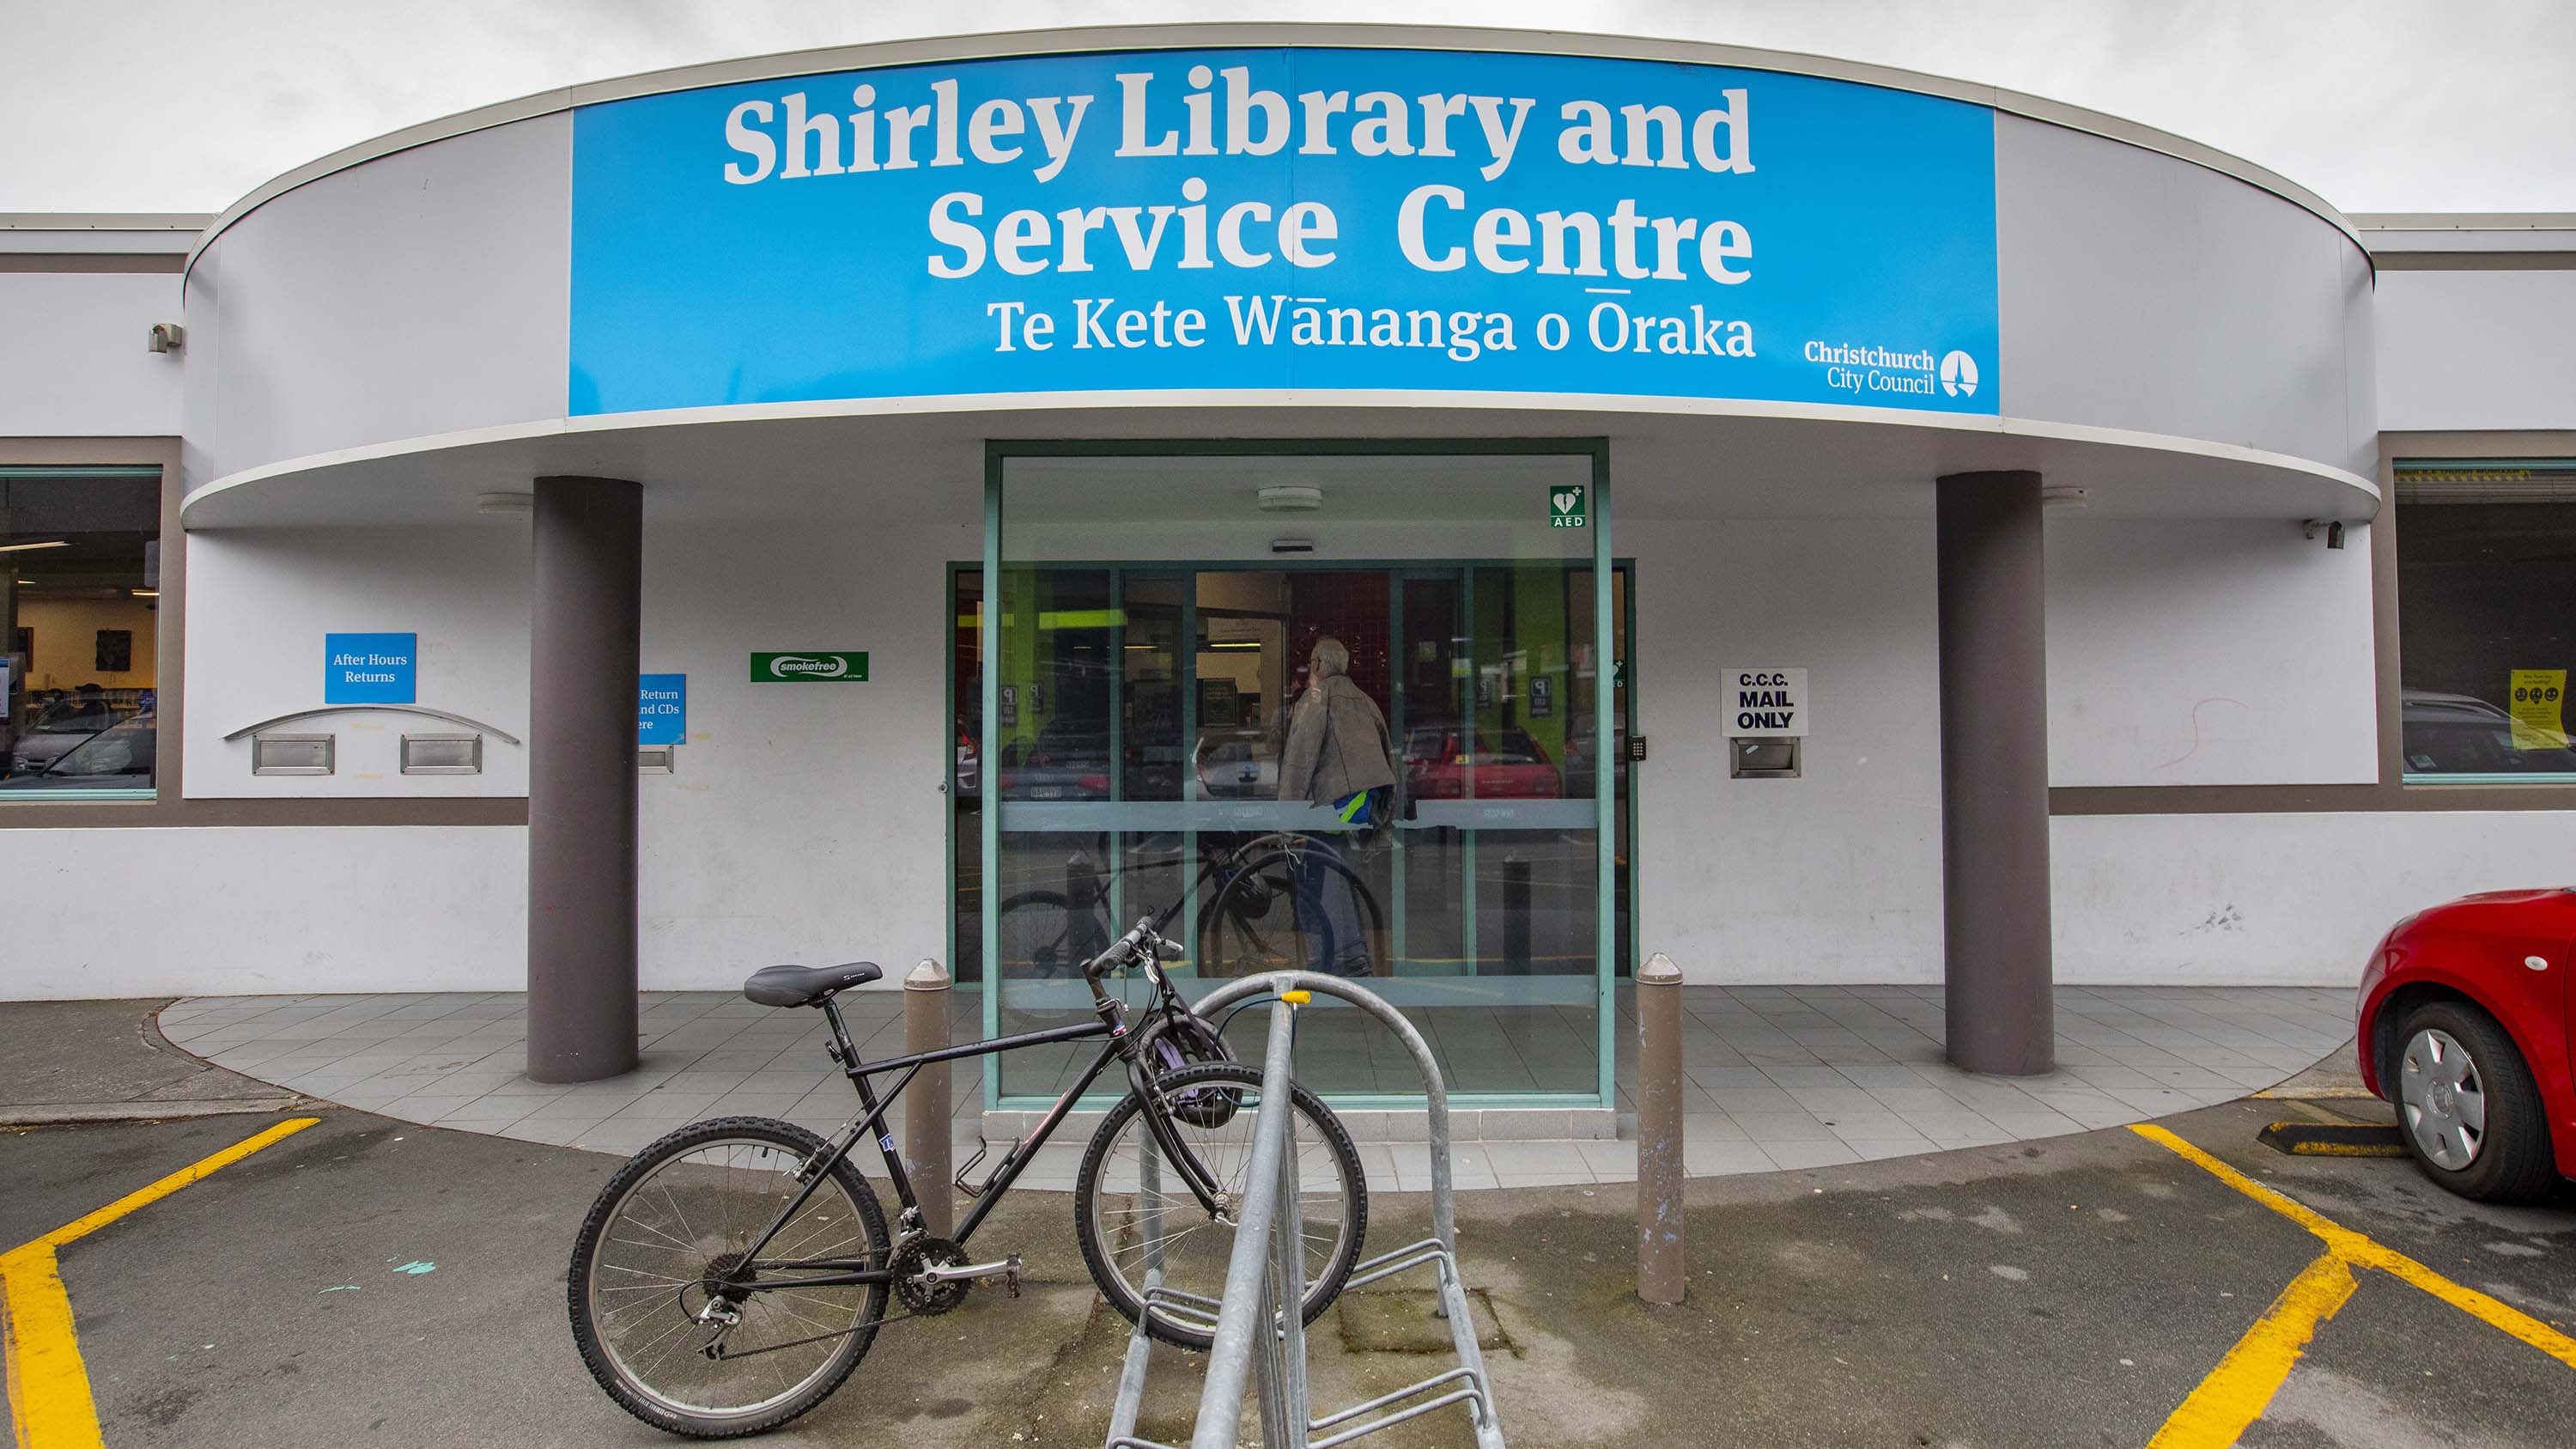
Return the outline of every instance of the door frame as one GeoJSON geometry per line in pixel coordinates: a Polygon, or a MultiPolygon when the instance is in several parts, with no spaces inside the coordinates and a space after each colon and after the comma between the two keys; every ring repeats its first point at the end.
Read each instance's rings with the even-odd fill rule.
{"type": "MultiPolygon", "coordinates": [[[[1001,985],[994,955],[999,939],[998,894],[993,887],[999,850],[999,615],[994,594],[1001,572],[1003,480],[1010,459],[1032,457],[1565,456],[1590,461],[1588,524],[1591,531],[1596,660],[1609,660],[1614,602],[1613,578],[1621,563],[1611,551],[1612,504],[1608,438],[1589,436],[1565,438],[990,439],[986,440],[981,572],[978,775],[983,1031],[988,1038],[1000,1032],[1001,985]]],[[[1617,941],[1615,876],[1618,842],[1615,760],[1611,779],[1596,786],[1596,1090],[1592,1093],[1458,1093],[1454,1099],[1477,1108],[1615,1106],[1617,941]]],[[[1420,1103],[1419,1095],[1334,1094],[1335,1100],[1356,1109],[1403,1108],[1420,1103]]],[[[1610,687],[1594,690],[1594,740],[1615,740],[1610,687]]],[[[983,1074],[984,1110],[1004,1108],[998,1069],[983,1074]]],[[[1401,564],[1315,560],[1304,562],[1362,568],[1401,564]]],[[[953,954],[955,913],[953,878],[948,914],[953,954]]],[[[952,800],[950,859],[953,874],[956,809],[952,800]]],[[[949,572],[947,607],[954,611],[955,573],[949,572]]],[[[1632,670],[1629,720],[1635,729],[1636,699],[1632,670]]],[[[1190,566],[1228,566],[1237,560],[1202,560],[1190,566]]],[[[953,725],[954,667],[949,670],[953,725]]],[[[1277,560],[1246,564],[1277,567],[1277,560]]]]}

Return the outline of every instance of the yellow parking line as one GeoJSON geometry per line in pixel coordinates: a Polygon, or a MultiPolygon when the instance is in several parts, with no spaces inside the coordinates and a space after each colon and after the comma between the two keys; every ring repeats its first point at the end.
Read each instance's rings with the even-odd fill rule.
{"type": "Polygon", "coordinates": [[[2322,1241],[2327,1251],[2300,1275],[2165,1423],[2148,1449],[2219,1449],[2232,1444],[2259,1415],[2295,1365],[2317,1326],[2331,1317],[2356,1290],[2350,1267],[2378,1268],[2576,1369],[2576,1340],[2486,1294],[2455,1283],[2413,1259],[2333,1221],[2253,1179],[2168,1130],[2152,1124],[2136,1124],[2130,1130],[2173,1151],[2247,1197],[2299,1224],[2322,1241]]]}
{"type": "Polygon", "coordinates": [[[59,1272],[56,1249],[319,1122],[309,1117],[287,1120],[164,1177],[58,1229],[0,1255],[0,1367],[5,1367],[7,1398],[18,1449],[103,1449],[94,1400],[80,1352],[68,1296],[59,1272]]]}
{"type": "Polygon", "coordinates": [[[2260,1415],[2298,1362],[2317,1327],[2348,1302],[2358,1286],[2345,1261],[2328,1251],[2301,1273],[2172,1415],[2149,1444],[2148,1449],[2212,1449],[2233,1444],[2260,1415]]]}
{"type": "Polygon", "coordinates": [[[2380,1269],[2530,1345],[2576,1369],[2576,1340],[2484,1293],[2459,1285],[2416,1261],[2356,1231],[2341,1226],[2252,1179],[2167,1130],[2150,1124],[2137,1124],[2131,1130],[2174,1151],[2252,1199],[2297,1222],[2324,1241],[2329,1250],[2356,1266],[2380,1269]]]}

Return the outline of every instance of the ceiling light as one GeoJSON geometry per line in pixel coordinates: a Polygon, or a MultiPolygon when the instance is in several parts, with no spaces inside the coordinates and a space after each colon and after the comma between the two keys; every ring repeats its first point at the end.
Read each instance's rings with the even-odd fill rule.
{"type": "Polygon", "coordinates": [[[477,501],[477,510],[481,515],[500,517],[527,517],[533,514],[533,492],[494,491],[481,493],[477,501]]]}
{"type": "Polygon", "coordinates": [[[140,599],[157,598],[160,592],[156,589],[138,588],[128,591],[131,597],[140,599]]]}
{"type": "Polygon", "coordinates": [[[0,553],[16,552],[57,548],[68,546],[68,540],[58,539],[53,541],[0,544],[0,553]]]}
{"type": "Polygon", "coordinates": [[[2088,505],[2088,491],[2084,486],[2064,484],[2043,485],[2041,500],[2044,507],[2082,508],[2088,505]]]}
{"type": "Polygon", "coordinates": [[[1261,487],[1258,491],[1259,509],[1268,512],[1309,512],[1320,508],[1323,498],[1323,490],[1318,486],[1303,484],[1275,484],[1261,487]]]}

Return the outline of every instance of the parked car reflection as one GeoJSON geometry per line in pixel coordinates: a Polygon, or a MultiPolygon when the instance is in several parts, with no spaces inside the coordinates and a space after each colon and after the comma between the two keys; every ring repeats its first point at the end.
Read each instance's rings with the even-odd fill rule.
{"type": "Polygon", "coordinates": [[[998,781],[1002,798],[1014,800],[1107,799],[1110,793],[1109,751],[1106,733],[1082,730],[1058,721],[1046,725],[1036,737],[1015,739],[1005,744],[1000,752],[998,781]]]}
{"type": "Polygon", "coordinates": [[[1211,730],[1202,735],[1193,756],[1192,768],[1205,797],[1217,799],[1271,799],[1277,795],[1278,761],[1274,742],[1260,729],[1211,730]]]}
{"type": "Polygon", "coordinates": [[[1409,791],[1418,799],[1460,798],[1469,793],[1484,799],[1557,798],[1564,793],[1561,778],[1541,746],[1525,730],[1517,728],[1482,729],[1475,732],[1472,764],[1464,730],[1429,726],[1407,732],[1405,769],[1409,791]]]}
{"type": "Polygon", "coordinates": [[[2539,732],[2545,742],[2536,748],[2515,748],[2515,722],[2503,708],[2473,696],[2406,689],[2401,696],[2404,767],[2409,774],[2489,774],[2576,773],[2576,751],[2565,732],[2544,729],[2539,732]]]}
{"type": "Polygon", "coordinates": [[[90,789],[149,787],[154,773],[157,735],[154,711],[145,711],[104,729],[94,730],[37,768],[0,780],[0,790],[90,789]]]}

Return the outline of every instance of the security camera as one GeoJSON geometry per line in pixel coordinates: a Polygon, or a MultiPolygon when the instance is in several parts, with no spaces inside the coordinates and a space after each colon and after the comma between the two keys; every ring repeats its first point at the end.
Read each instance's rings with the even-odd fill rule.
{"type": "Polygon", "coordinates": [[[2339,520],[2308,519],[2302,523],[2303,537],[2313,540],[2322,534],[2327,548],[2340,551],[2345,545],[2345,524],[2339,520]]]}
{"type": "Polygon", "coordinates": [[[148,335],[148,350],[156,355],[184,350],[184,329],[180,324],[164,322],[153,324],[148,335]]]}

